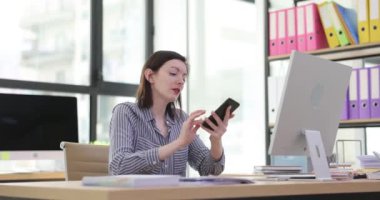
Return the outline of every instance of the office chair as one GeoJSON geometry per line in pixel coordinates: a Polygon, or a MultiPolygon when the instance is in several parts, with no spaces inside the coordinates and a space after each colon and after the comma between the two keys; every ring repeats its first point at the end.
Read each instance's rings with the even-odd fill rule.
{"type": "Polygon", "coordinates": [[[81,180],[83,176],[99,176],[108,175],[109,146],[104,145],[84,144],[63,141],[60,145],[64,152],[65,174],[65,181],[74,180],[81,180]]]}

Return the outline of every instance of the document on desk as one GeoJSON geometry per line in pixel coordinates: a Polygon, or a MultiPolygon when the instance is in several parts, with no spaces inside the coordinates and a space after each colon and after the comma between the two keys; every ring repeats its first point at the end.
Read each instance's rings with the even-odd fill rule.
{"type": "Polygon", "coordinates": [[[303,180],[312,179],[316,179],[316,178],[315,174],[273,174],[265,176],[270,179],[283,180],[303,180]]]}
{"type": "Polygon", "coordinates": [[[373,151],[374,154],[376,158],[380,161],[380,153],[375,151],[373,151]]]}
{"type": "Polygon", "coordinates": [[[374,180],[380,180],[380,169],[379,171],[371,172],[367,173],[366,176],[367,174],[367,179],[374,180]]]}
{"type": "Polygon", "coordinates": [[[179,185],[180,176],[176,175],[140,175],[135,174],[131,175],[127,175],[105,176],[86,176],[82,178],[82,185],[87,186],[96,186],[117,187],[158,187],[171,186],[175,186],[179,185]]]}
{"type": "Polygon", "coordinates": [[[214,176],[203,176],[199,177],[184,177],[180,178],[180,182],[182,182],[182,186],[184,184],[189,184],[194,185],[192,184],[199,185],[221,185],[240,184],[250,184],[254,183],[253,179],[244,178],[236,177],[232,177],[214,176]]]}

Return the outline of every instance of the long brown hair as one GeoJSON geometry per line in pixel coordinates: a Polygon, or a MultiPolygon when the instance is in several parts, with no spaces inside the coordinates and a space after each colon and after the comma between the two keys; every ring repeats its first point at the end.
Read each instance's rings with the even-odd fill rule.
{"type": "MultiPolygon", "coordinates": [[[[150,69],[154,72],[158,72],[158,71],[167,61],[175,59],[180,60],[184,62],[188,68],[185,57],[173,51],[157,51],[151,55],[143,66],[140,78],[140,83],[136,95],[136,99],[137,103],[140,108],[150,108],[153,104],[151,84],[148,80],[145,79],[144,73],[146,69],[150,69]]],[[[172,119],[176,115],[176,111],[175,104],[176,102],[182,109],[181,94],[180,94],[177,100],[174,102],[170,102],[166,107],[166,111],[172,119]]]]}

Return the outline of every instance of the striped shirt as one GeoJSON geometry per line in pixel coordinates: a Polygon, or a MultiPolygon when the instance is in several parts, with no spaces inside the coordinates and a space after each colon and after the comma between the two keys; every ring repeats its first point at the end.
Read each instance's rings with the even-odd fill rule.
{"type": "Polygon", "coordinates": [[[216,161],[211,157],[210,150],[204,144],[198,135],[190,145],[177,151],[165,160],[160,161],[158,151],[159,147],[170,143],[178,138],[183,123],[189,116],[182,111],[178,110],[180,114],[173,119],[166,115],[166,120],[168,128],[168,135],[165,137],[161,135],[159,130],[155,124],[155,120],[149,108],[139,108],[136,103],[122,103],[115,106],[110,124],[110,148],[109,171],[110,175],[133,174],[170,174],[186,176],[186,163],[189,162],[189,165],[199,172],[200,175],[219,175],[224,169],[224,165],[225,159],[223,154],[220,160],[216,161]]]}

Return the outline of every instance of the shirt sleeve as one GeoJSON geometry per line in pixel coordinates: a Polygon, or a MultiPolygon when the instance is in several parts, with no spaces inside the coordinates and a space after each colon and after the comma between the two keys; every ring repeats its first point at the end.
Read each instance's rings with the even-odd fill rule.
{"type": "Polygon", "coordinates": [[[159,167],[162,163],[159,159],[158,152],[158,148],[153,148],[143,151],[139,151],[135,152],[134,148],[134,144],[136,140],[136,134],[133,128],[133,112],[127,105],[123,104],[119,104],[114,108],[110,124],[110,149],[109,172],[111,175],[128,174],[150,174],[155,168],[159,167]]]}
{"type": "Polygon", "coordinates": [[[199,137],[198,135],[194,140],[189,146],[189,165],[199,172],[200,176],[213,175],[218,175],[222,173],[224,169],[225,161],[224,150],[222,156],[219,160],[215,160],[212,158],[210,150],[208,149],[199,137]]]}

